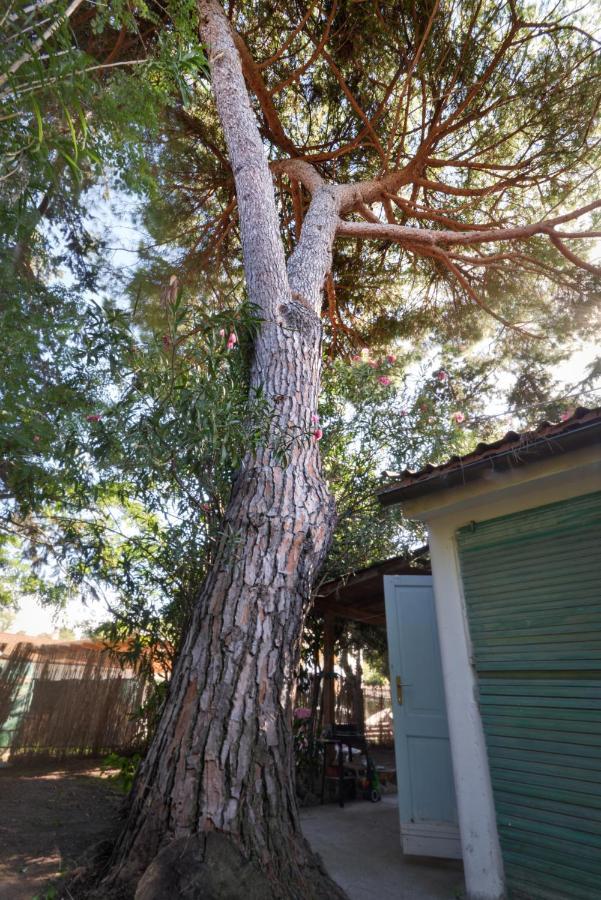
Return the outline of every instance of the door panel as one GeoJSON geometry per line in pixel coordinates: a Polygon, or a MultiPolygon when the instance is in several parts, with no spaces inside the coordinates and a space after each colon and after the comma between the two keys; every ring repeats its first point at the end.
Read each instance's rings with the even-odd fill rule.
{"type": "Polygon", "coordinates": [[[402,848],[407,854],[461,858],[445,701],[431,576],[385,576],[384,581],[389,656],[402,848]]]}

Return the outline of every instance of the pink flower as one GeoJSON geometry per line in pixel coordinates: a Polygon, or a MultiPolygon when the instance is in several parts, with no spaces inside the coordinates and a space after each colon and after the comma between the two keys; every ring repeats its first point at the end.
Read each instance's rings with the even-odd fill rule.
{"type": "Polygon", "coordinates": [[[237,335],[233,332],[231,332],[228,337],[227,344],[227,349],[229,350],[233,349],[238,342],[237,335]]]}
{"type": "Polygon", "coordinates": [[[574,413],[574,409],[572,408],[568,408],[570,409],[567,409],[561,414],[560,419],[562,422],[567,420],[572,417],[574,413]]]}
{"type": "Polygon", "coordinates": [[[367,365],[374,369],[375,369],[379,367],[379,362],[372,360],[368,360],[367,363],[367,365]]]}
{"type": "Polygon", "coordinates": [[[320,417],[318,414],[314,413],[311,416],[311,423],[315,425],[318,425],[320,421],[320,417]]]}
{"type": "Polygon", "coordinates": [[[102,418],[103,417],[99,414],[91,414],[85,417],[88,422],[95,423],[99,422],[102,418]]]}
{"type": "Polygon", "coordinates": [[[201,504],[201,509],[206,512],[210,512],[211,510],[211,504],[207,502],[205,502],[201,504]]]}
{"type": "Polygon", "coordinates": [[[351,356],[351,361],[354,362],[359,362],[361,359],[361,355],[357,354],[351,356]]]}
{"type": "Polygon", "coordinates": [[[437,372],[436,377],[439,382],[444,382],[448,380],[448,374],[445,370],[441,370],[437,372]]]}
{"type": "Polygon", "coordinates": [[[364,348],[361,350],[361,354],[360,354],[363,359],[367,359],[369,356],[369,352],[370,352],[368,348],[364,348]]]}
{"type": "Polygon", "coordinates": [[[381,376],[378,378],[378,382],[384,386],[388,386],[392,383],[391,379],[387,376],[381,376]]]}
{"type": "Polygon", "coordinates": [[[222,327],[219,331],[219,336],[223,338],[224,338],[226,334],[226,330],[223,328],[222,327]]]}
{"type": "Polygon", "coordinates": [[[320,441],[323,436],[323,430],[320,428],[316,428],[312,433],[316,441],[320,441]]]}
{"type": "Polygon", "coordinates": [[[388,363],[393,364],[396,362],[397,358],[394,354],[391,354],[387,355],[386,359],[388,363]]]}
{"type": "Polygon", "coordinates": [[[461,412],[459,411],[454,413],[452,417],[454,421],[458,424],[464,423],[465,419],[465,415],[461,412]]]}
{"type": "Polygon", "coordinates": [[[299,719],[307,719],[311,717],[311,709],[309,708],[302,707],[294,710],[294,718],[299,719]]]}

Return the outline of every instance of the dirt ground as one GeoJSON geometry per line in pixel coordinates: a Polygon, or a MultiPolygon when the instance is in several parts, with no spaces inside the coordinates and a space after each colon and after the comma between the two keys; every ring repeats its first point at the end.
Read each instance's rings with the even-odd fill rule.
{"type": "MultiPolygon", "coordinates": [[[[124,798],[100,767],[100,760],[71,760],[59,763],[55,762],[0,767],[0,900],[51,900],[53,893],[47,894],[54,879],[76,864],[91,846],[116,834],[124,798]]],[[[393,752],[377,747],[372,753],[376,764],[393,765],[393,752]]]]}
{"type": "Polygon", "coordinates": [[[0,768],[0,900],[43,900],[52,880],[71,866],[92,845],[114,834],[118,826],[123,797],[99,769],[99,761],[80,760],[61,763],[0,768]]]}

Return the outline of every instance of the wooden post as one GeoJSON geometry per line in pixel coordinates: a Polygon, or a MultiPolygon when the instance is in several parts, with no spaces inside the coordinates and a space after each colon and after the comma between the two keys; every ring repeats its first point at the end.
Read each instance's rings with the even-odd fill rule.
{"type": "Polygon", "coordinates": [[[364,731],[365,725],[365,706],[362,679],[361,649],[357,649],[356,668],[354,681],[353,704],[353,719],[357,724],[360,731],[364,731]]]}
{"type": "Polygon", "coordinates": [[[333,614],[326,612],[324,615],[324,668],[323,679],[324,677],[322,700],[323,707],[322,718],[323,727],[333,726],[335,722],[335,684],[334,661],[334,618],[333,614]]]}

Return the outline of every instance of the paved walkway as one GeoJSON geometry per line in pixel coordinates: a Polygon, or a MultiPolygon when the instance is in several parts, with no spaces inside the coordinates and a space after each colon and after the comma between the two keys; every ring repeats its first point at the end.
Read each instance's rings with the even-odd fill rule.
{"type": "Polygon", "coordinates": [[[334,804],[308,808],[301,813],[303,830],[313,849],[320,854],[330,875],[347,893],[351,900],[454,900],[463,896],[463,879],[461,863],[453,860],[438,860],[404,857],[401,850],[396,795],[385,795],[380,803],[374,804],[364,801],[349,802],[343,809],[334,804]]]}

